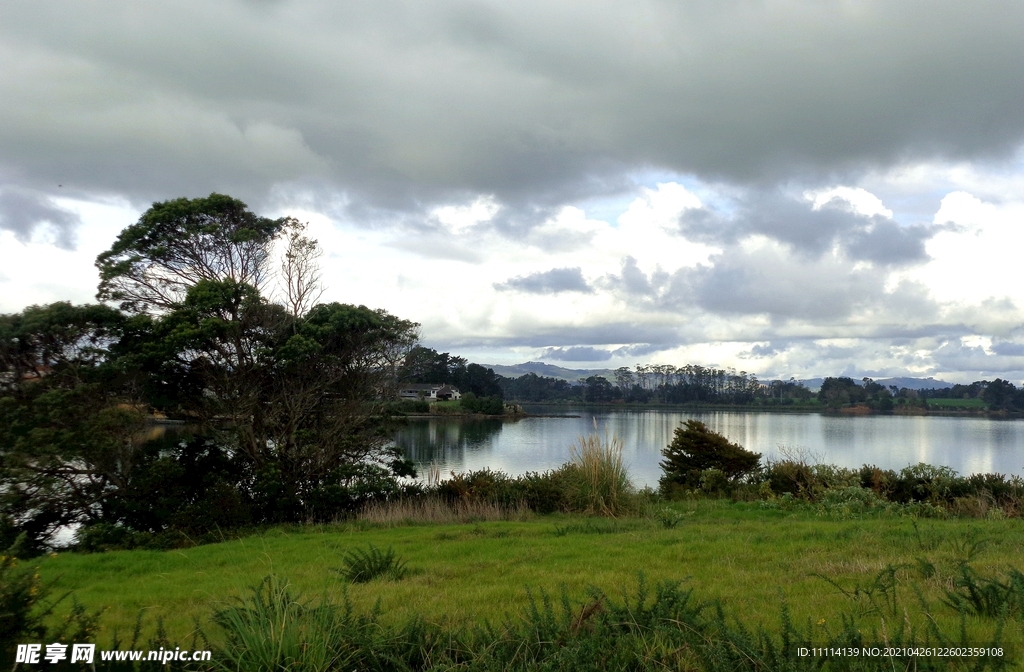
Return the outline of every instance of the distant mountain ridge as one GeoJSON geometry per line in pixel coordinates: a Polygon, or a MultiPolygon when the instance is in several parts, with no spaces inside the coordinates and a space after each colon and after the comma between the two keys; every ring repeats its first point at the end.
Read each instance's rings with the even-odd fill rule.
{"type": "MultiPolygon", "coordinates": [[[[603,376],[613,383],[615,371],[611,369],[572,369],[539,362],[530,361],[521,364],[513,365],[497,365],[483,364],[482,366],[492,369],[495,373],[507,378],[514,378],[531,373],[540,376],[565,380],[571,383],[577,383],[579,379],[594,376],[603,376]]],[[[900,389],[905,388],[914,390],[927,389],[939,389],[953,387],[952,383],[932,378],[893,377],[895,378],[873,379],[878,383],[887,387],[893,385],[900,389]]],[[[824,379],[819,377],[799,381],[812,391],[819,390],[824,379]]],[[[856,377],[855,382],[860,383],[860,379],[856,377]]]]}
{"type": "Polygon", "coordinates": [[[581,378],[587,378],[591,376],[603,376],[609,380],[614,382],[614,369],[572,369],[533,361],[515,365],[497,365],[483,364],[482,366],[492,369],[496,374],[509,378],[514,378],[531,373],[540,376],[565,380],[575,384],[581,378]]]}

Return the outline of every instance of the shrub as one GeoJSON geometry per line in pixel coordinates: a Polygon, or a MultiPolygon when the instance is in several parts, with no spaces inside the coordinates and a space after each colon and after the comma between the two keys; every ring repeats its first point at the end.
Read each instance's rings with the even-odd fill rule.
{"type": "Polygon", "coordinates": [[[430,403],[422,400],[404,399],[391,404],[390,409],[393,414],[403,415],[406,414],[425,414],[430,412],[430,403]]]}
{"type": "Polygon", "coordinates": [[[704,493],[709,495],[720,496],[725,495],[730,493],[732,489],[732,483],[726,474],[722,471],[716,468],[709,468],[700,472],[700,490],[704,493]]]}
{"type": "Polygon", "coordinates": [[[42,623],[42,614],[36,613],[36,606],[46,593],[40,581],[38,573],[28,568],[19,568],[17,559],[19,542],[24,540],[24,534],[14,544],[0,555],[0,643],[0,660],[13,660],[14,644],[24,637],[32,637],[40,642],[44,637],[46,630],[42,623]]]}
{"type": "Polygon", "coordinates": [[[474,413],[489,415],[502,415],[504,412],[504,403],[501,397],[495,396],[478,397],[471,392],[467,392],[460,400],[462,407],[467,411],[474,413]]]}
{"type": "Polygon", "coordinates": [[[836,517],[845,518],[859,516],[870,513],[887,511],[892,505],[872,490],[854,486],[826,489],[821,498],[820,507],[823,512],[836,517]]]}
{"type": "Polygon", "coordinates": [[[701,473],[708,469],[717,469],[730,480],[734,481],[755,471],[759,465],[761,455],[745,449],[737,444],[729,442],[726,437],[709,429],[704,423],[694,420],[689,420],[675,430],[673,441],[661,453],[667,459],[660,464],[665,473],[659,482],[662,493],[669,494],[675,489],[673,485],[680,485],[695,489],[700,487],[701,473]]]}
{"type": "Polygon", "coordinates": [[[397,556],[390,546],[385,552],[371,545],[366,549],[354,549],[345,553],[342,559],[344,567],[339,571],[346,579],[353,583],[365,583],[377,578],[388,578],[394,580],[400,580],[407,574],[406,563],[397,556]]]}
{"type": "Polygon", "coordinates": [[[902,503],[917,502],[925,502],[936,504],[951,500],[959,481],[963,481],[952,468],[941,466],[936,466],[922,463],[903,468],[897,475],[892,485],[891,499],[902,503]]]}
{"type": "Polygon", "coordinates": [[[817,484],[812,467],[803,461],[789,459],[769,462],[764,473],[772,493],[777,494],[788,494],[805,499],[812,499],[817,484]]]}

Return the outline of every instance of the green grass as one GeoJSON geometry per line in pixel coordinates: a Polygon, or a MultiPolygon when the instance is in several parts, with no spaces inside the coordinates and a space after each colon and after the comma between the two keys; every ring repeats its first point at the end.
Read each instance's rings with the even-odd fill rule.
{"type": "MultiPolygon", "coordinates": [[[[794,622],[829,628],[843,611],[859,610],[876,619],[856,589],[870,586],[889,566],[896,568],[897,589],[911,622],[922,628],[925,618],[914,592],[915,585],[943,627],[955,632],[959,617],[941,602],[959,575],[960,562],[970,559],[973,569],[986,575],[1024,566],[1024,520],[917,520],[906,518],[875,518],[845,521],[822,519],[811,513],[767,510],[753,504],[704,500],[671,505],[685,518],[673,528],[662,524],[663,505],[649,518],[593,519],[577,516],[537,517],[529,520],[395,527],[351,525],[275,529],[258,536],[176,551],[123,551],[89,555],[65,553],[39,560],[43,580],[56,580],[56,591],[70,590],[88,609],[106,608],[98,641],[108,641],[114,628],[128,634],[141,611],[150,625],[162,618],[172,640],[185,641],[193,630],[193,621],[209,623],[210,615],[274,573],[305,595],[338,598],[346,591],[357,609],[370,609],[379,599],[384,620],[398,623],[418,614],[430,622],[460,625],[500,619],[527,606],[527,588],[557,595],[563,586],[572,600],[584,600],[591,585],[615,596],[633,588],[641,570],[651,584],[661,580],[685,580],[699,599],[719,598],[728,612],[751,624],[777,625],[782,598],[788,603],[794,622]],[[339,575],[345,553],[372,545],[391,549],[408,564],[406,578],[348,585],[339,575]],[[919,558],[935,569],[925,573],[919,558]]],[[[969,616],[966,627],[982,642],[995,627],[990,619],[969,616]]],[[[1009,642],[1024,642],[1019,620],[1009,625],[1004,637],[1009,642]]]]}

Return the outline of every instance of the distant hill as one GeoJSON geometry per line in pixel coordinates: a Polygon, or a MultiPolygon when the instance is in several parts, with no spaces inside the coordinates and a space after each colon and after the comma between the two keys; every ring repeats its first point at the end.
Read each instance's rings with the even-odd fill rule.
{"type": "Polygon", "coordinates": [[[875,382],[888,386],[893,385],[900,389],[904,388],[916,390],[925,389],[941,389],[953,387],[953,384],[945,381],[937,380],[931,377],[922,378],[896,377],[898,378],[878,379],[875,382]]]}
{"type": "MultiPolygon", "coordinates": [[[[931,377],[925,378],[899,377],[894,378],[878,379],[872,379],[877,383],[881,384],[887,387],[894,385],[900,389],[905,388],[913,390],[928,389],[942,389],[952,387],[953,384],[945,381],[937,380],[931,377]]],[[[812,391],[816,391],[820,389],[824,379],[820,377],[798,381],[812,391]]],[[[861,385],[861,379],[855,377],[854,382],[861,385]]]]}
{"type": "Polygon", "coordinates": [[[614,369],[571,369],[539,362],[527,362],[510,366],[485,364],[481,366],[492,369],[496,374],[509,378],[514,378],[531,373],[541,376],[565,380],[571,383],[577,383],[580,378],[586,378],[592,376],[603,376],[614,383],[614,369]]]}
{"type": "MultiPolygon", "coordinates": [[[[497,365],[483,364],[482,366],[492,369],[496,374],[509,378],[515,378],[530,373],[546,377],[564,380],[575,384],[582,378],[593,376],[603,376],[614,384],[614,369],[572,369],[539,362],[526,362],[518,365],[497,365]]],[[[875,379],[875,382],[887,386],[894,385],[901,389],[904,388],[916,390],[925,389],[939,389],[953,387],[952,383],[931,378],[894,377],[896,378],[875,379]]],[[[799,381],[810,390],[817,391],[825,378],[819,377],[799,381]]],[[[854,381],[860,383],[860,378],[854,381]]]]}

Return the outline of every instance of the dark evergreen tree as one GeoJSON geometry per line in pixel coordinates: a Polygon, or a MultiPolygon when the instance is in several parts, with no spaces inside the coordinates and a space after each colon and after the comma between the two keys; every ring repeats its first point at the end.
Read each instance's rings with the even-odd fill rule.
{"type": "Polygon", "coordinates": [[[699,486],[702,472],[709,469],[717,469],[733,480],[743,477],[757,469],[761,455],[745,449],[737,444],[731,442],[724,436],[709,429],[703,422],[688,419],[681,427],[676,428],[672,442],[661,453],[666,459],[660,463],[664,473],[659,483],[663,491],[671,491],[675,485],[692,488],[699,486]]]}

